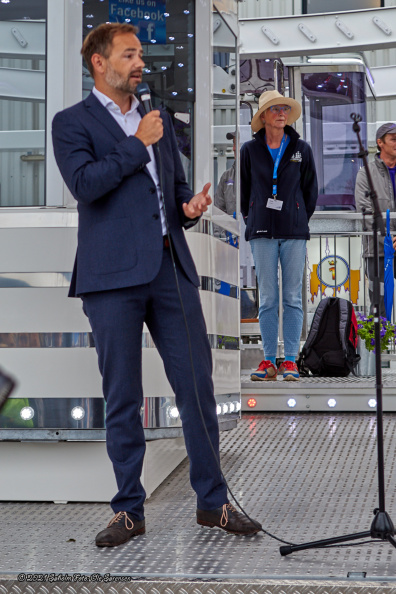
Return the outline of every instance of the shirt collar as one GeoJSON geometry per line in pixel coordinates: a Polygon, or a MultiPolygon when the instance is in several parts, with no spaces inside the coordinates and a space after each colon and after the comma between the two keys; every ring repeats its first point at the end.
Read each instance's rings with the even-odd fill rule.
{"type": "MultiPolygon", "coordinates": [[[[110,98],[108,96],[101,92],[94,86],[92,92],[100,102],[107,110],[119,113],[121,113],[119,106],[110,98]]],[[[124,116],[131,114],[138,108],[139,102],[134,95],[132,95],[131,108],[124,116]]]]}

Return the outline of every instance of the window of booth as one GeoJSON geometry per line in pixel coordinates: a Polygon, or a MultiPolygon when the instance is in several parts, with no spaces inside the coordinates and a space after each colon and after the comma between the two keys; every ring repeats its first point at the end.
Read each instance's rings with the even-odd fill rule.
{"type": "Polygon", "coordinates": [[[301,78],[304,130],[304,138],[310,143],[314,153],[319,185],[319,195],[317,203],[317,210],[355,210],[354,188],[357,173],[362,164],[359,154],[359,148],[356,135],[353,131],[351,113],[357,113],[362,117],[361,136],[364,146],[367,141],[367,124],[365,94],[365,72],[353,70],[353,65],[347,65],[344,70],[337,70],[341,66],[305,67],[301,78]]]}
{"type": "MultiPolygon", "coordinates": [[[[195,3],[191,0],[83,0],[83,38],[93,28],[104,22],[128,22],[138,27],[138,36],[143,46],[145,67],[143,80],[151,87],[153,108],[164,107],[172,117],[180,153],[188,182],[192,188],[193,182],[193,108],[195,97],[195,14],[194,9],[195,3]]],[[[93,83],[85,64],[83,64],[83,97],[86,97],[93,87],[93,83]]]]}
{"type": "Polygon", "coordinates": [[[40,206],[45,204],[45,115],[46,41],[47,0],[14,0],[10,2],[2,2],[0,12],[0,207],[40,206]]]}

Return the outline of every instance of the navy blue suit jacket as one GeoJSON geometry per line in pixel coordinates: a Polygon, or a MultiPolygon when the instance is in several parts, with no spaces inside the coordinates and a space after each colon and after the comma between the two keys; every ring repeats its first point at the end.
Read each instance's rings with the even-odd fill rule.
{"type": "MultiPolygon", "coordinates": [[[[75,296],[94,291],[101,291],[145,284],[154,279],[159,271],[162,262],[163,242],[158,199],[155,185],[145,165],[151,160],[144,144],[135,136],[127,136],[111,115],[91,92],[87,99],[59,113],[54,117],[52,134],[55,157],[65,183],[78,203],[79,221],[77,251],[69,295],[75,296]]],[[[164,134],[159,143],[162,160],[163,186],[169,229],[178,258],[187,277],[198,287],[199,281],[194,264],[185,239],[183,227],[187,228],[196,223],[198,219],[190,220],[184,216],[182,204],[189,202],[193,194],[186,182],[170,117],[163,111],[164,134]]]]}

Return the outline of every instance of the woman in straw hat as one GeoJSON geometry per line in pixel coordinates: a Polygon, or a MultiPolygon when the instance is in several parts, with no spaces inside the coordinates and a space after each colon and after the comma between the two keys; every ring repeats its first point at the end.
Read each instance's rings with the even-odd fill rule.
{"type": "Polygon", "coordinates": [[[259,108],[251,123],[254,139],[244,144],[241,151],[241,208],[246,224],[246,240],[250,241],[258,281],[260,298],[259,319],[265,358],[251,375],[251,379],[259,381],[276,380],[278,373],[286,380],[299,380],[299,373],[295,362],[299,351],[303,318],[302,297],[302,283],[306,250],[306,240],[310,238],[308,222],[315,209],[318,191],[315,165],[311,148],[291,126],[301,115],[301,106],[295,99],[285,97],[276,91],[266,91],[259,97],[259,108]],[[282,270],[283,330],[285,360],[277,370],[276,359],[278,340],[279,304],[278,267],[279,261],[282,270]]]}

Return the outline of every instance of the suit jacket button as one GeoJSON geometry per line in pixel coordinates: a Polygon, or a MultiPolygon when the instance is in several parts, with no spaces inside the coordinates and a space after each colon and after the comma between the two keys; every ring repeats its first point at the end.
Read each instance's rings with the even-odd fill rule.
{"type": "Polygon", "coordinates": [[[152,218],[155,220],[157,220],[159,217],[159,215],[157,214],[153,214],[152,218]]]}
{"type": "Polygon", "coordinates": [[[149,190],[150,193],[153,194],[155,193],[155,188],[150,187],[149,190]]]}

